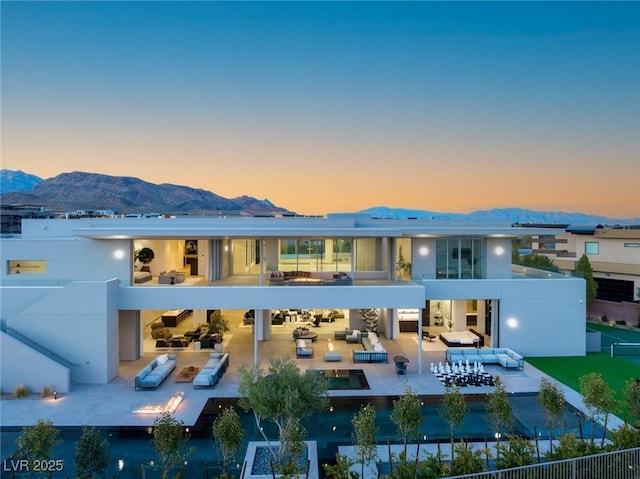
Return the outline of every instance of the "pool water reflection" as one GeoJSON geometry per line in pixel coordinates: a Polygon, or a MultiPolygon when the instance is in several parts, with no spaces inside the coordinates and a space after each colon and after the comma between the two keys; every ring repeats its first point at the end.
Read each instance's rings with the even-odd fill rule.
{"type": "MultiPolygon", "coordinates": [[[[395,427],[389,417],[395,397],[353,397],[349,398],[331,398],[329,409],[302,422],[308,433],[308,439],[317,441],[319,463],[334,462],[338,446],[352,444],[352,428],[351,421],[362,405],[370,403],[376,408],[376,425],[379,429],[378,440],[381,444],[400,442],[395,435],[395,427]]],[[[139,478],[141,465],[157,459],[151,440],[151,431],[146,428],[100,428],[109,441],[111,462],[107,476],[118,478],[139,478]],[[123,460],[122,470],[118,470],[118,460],[123,460]]],[[[212,422],[223,408],[236,404],[236,400],[211,398],[205,407],[195,427],[190,428],[191,444],[197,449],[184,468],[184,477],[205,477],[203,472],[205,464],[217,466],[217,455],[211,435],[212,422]]],[[[537,434],[540,439],[548,439],[543,408],[539,405],[536,394],[512,394],[510,398],[515,420],[512,432],[531,438],[537,434]]],[[[455,430],[456,437],[468,440],[491,440],[495,433],[488,422],[484,403],[485,395],[467,395],[468,413],[461,427],[455,430]]],[[[449,425],[439,415],[439,397],[428,396],[423,398],[423,422],[420,428],[421,442],[449,441],[449,425]]],[[[63,443],[55,449],[55,459],[65,460],[65,468],[62,474],[51,476],[62,478],[73,475],[73,447],[80,435],[80,428],[60,428],[63,443]]],[[[560,426],[554,433],[554,438],[565,432],[581,433],[581,421],[585,436],[590,434],[590,426],[574,408],[567,404],[560,426]]],[[[238,456],[238,462],[241,467],[247,442],[264,440],[255,422],[253,414],[238,410],[244,431],[245,446],[238,456]]],[[[8,459],[16,449],[15,441],[20,431],[2,428],[2,459],[8,459]]],[[[264,424],[265,433],[272,439],[276,437],[275,428],[270,424],[264,424]]],[[[147,471],[146,478],[155,477],[152,471],[147,471]]],[[[597,428],[596,435],[602,435],[602,428],[597,428]]],[[[213,471],[209,476],[216,475],[220,472],[213,471]]],[[[234,475],[239,478],[239,470],[234,475]]]]}

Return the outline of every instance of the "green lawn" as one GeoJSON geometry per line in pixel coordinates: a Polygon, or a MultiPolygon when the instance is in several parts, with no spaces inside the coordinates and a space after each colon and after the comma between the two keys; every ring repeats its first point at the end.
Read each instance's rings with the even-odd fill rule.
{"type": "MultiPolygon", "coordinates": [[[[561,383],[575,390],[580,392],[579,378],[592,372],[600,373],[603,378],[616,393],[616,398],[620,400],[624,398],[623,392],[626,380],[640,378],[640,367],[620,357],[611,357],[607,351],[599,353],[590,353],[583,357],[527,357],[526,361],[561,383]]],[[[610,411],[619,415],[621,411],[610,411]]]]}

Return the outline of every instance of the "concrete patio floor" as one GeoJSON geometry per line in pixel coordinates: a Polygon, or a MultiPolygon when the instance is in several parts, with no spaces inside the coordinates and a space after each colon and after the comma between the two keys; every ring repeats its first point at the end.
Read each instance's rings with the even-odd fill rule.
{"type": "MultiPolygon", "coordinates": [[[[173,415],[190,427],[195,424],[209,398],[237,398],[238,370],[241,364],[251,364],[253,360],[253,345],[252,326],[242,326],[241,311],[225,312],[232,330],[225,334],[224,350],[230,357],[229,368],[216,386],[210,389],[194,389],[191,383],[175,382],[181,369],[188,366],[202,367],[212,350],[195,351],[192,345],[184,351],[176,351],[178,368],[155,390],[136,391],[134,387],[134,375],[162,351],[155,351],[152,340],[145,340],[145,354],[137,361],[121,361],[118,376],[107,385],[72,385],[71,391],[55,400],[36,397],[20,400],[4,397],[0,402],[0,426],[5,427],[18,427],[32,424],[38,419],[51,419],[55,426],[148,426],[153,424],[155,414],[133,414],[134,407],[146,404],[164,404],[178,391],[184,392],[184,399],[173,415]]],[[[371,396],[396,396],[402,394],[406,381],[417,394],[439,396],[445,392],[445,387],[429,370],[431,363],[444,362],[446,346],[438,340],[422,342],[422,374],[419,373],[417,335],[413,333],[401,333],[398,340],[381,339],[391,360],[387,363],[352,363],[352,350],[363,346],[334,339],[334,331],[347,328],[347,320],[339,319],[334,323],[322,323],[320,327],[311,329],[318,334],[313,358],[296,359],[300,369],[363,369],[370,387],[370,390],[341,390],[329,391],[328,396],[366,397],[371,396]],[[410,359],[406,376],[397,375],[391,358],[396,355],[402,355],[410,359]],[[342,353],[342,362],[324,362],[323,355],[331,341],[334,350],[342,353]]],[[[267,368],[270,358],[286,354],[295,359],[295,345],[291,332],[302,323],[286,323],[272,329],[271,339],[259,343],[260,366],[267,368]]],[[[485,366],[488,373],[500,376],[508,392],[536,392],[544,374],[525,362],[524,370],[508,370],[496,365],[485,366]]],[[[563,386],[565,400],[579,409],[583,409],[580,394],[563,386]]],[[[459,389],[466,394],[478,394],[490,392],[492,387],[470,387],[459,389]]],[[[609,424],[612,429],[618,426],[618,418],[611,418],[609,424]]],[[[432,332],[437,335],[437,327],[431,327],[432,332]]],[[[191,324],[182,326],[188,330],[191,324]]]]}

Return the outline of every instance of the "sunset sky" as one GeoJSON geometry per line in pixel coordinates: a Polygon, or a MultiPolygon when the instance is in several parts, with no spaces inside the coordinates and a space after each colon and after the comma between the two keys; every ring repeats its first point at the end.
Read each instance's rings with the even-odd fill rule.
{"type": "Polygon", "coordinates": [[[500,206],[589,213],[621,218],[640,217],[640,2],[577,2],[425,2],[294,2],[0,2],[1,7],[2,167],[50,178],[63,172],[80,171],[135,177],[154,183],[171,183],[206,189],[228,198],[247,194],[303,214],[355,211],[378,205],[459,213],[500,206]]]}

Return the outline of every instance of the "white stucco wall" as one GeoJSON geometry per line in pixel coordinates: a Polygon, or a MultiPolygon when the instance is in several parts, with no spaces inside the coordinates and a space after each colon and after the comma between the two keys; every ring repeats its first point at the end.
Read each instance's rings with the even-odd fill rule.
{"type": "Polygon", "coordinates": [[[0,388],[3,393],[13,393],[18,385],[23,385],[32,393],[40,394],[46,386],[59,393],[68,393],[70,388],[70,371],[62,365],[43,355],[3,332],[0,332],[0,358],[2,365],[2,373],[0,377],[0,388]]]}
{"type": "MultiPolygon", "coordinates": [[[[14,311],[9,317],[5,317],[7,325],[48,350],[67,360],[75,366],[71,370],[71,382],[83,383],[103,384],[108,382],[117,375],[119,342],[118,335],[117,292],[117,280],[106,282],[72,282],[63,287],[55,288],[2,288],[3,310],[14,311]]],[[[3,362],[2,367],[3,374],[12,364],[3,362]]]]}
{"type": "Polygon", "coordinates": [[[414,238],[412,241],[412,278],[434,279],[436,270],[436,240],[433,238],[414,238]],[[426,253],[424,255],[425,250],[422,249],[426,247],[426,253]]]}
{"type": "Polygon", "coordinates": [[[14,239],[3,240],[0,252],[0,261],[3,266],[0,270],[0,280],[6,281],[15,280],[25,281],[30,280],[39,281],[53,279],[61,281],[68,280],[106,280],[119,277],[123,284],[130,284],[133,266],[131,246],[131,240],[111,240],[107,241],[65,238],[67,239],[26,239],[22,240],[14,239]],[[6,266],[8,260],[42,260],[46,262],[46,274],[37,274],[9,275],[6,266]],[[121,251],[123,257],[117,257],[121,251]]]}
{"type": "Polygon", "coordinates": [[[511,278],[512,274],[511,269],[511,238],[487,238],[486,243],[486,278],[490,279],[507,278],[511,278]]]}
{"type": "Polygon", "coordinates": [[[585,327],[586,309],[584,279],[566,277],[554,279],[467,280],[428,280],[424,282],[428,299],[466,299],[470,298],[499,300],[498,331],[494,328],[492,335],[497,335],[499,346],[512,348],[524,355],[533,356],[579,356],[585,354],[585,327]],[[509,327],[506,322],[510,319],[516,319],[517,327],[509,327]]]}

